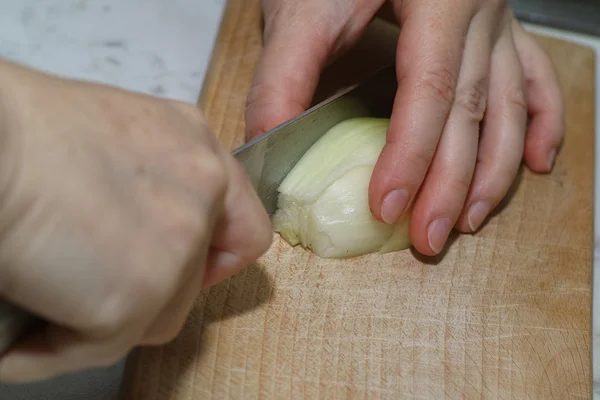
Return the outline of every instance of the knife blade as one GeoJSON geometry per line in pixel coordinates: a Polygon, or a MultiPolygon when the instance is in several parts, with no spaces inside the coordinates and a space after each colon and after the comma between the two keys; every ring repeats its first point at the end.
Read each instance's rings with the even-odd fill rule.
{"type": "MultiPolygon", "coordinates": [[[[272,215],[276,210],[279,185],[308,149],[333,126],[346,119],[354,117],[390,117],[397,87],[394,65],[383,68],[367,79],[341,91],[294,118],[252,140],[233,151],[233,155],[243,167],[268,214],[272,215]]],[[[0,297],[0,355],[18,340],[32,330],[43,324],[43,320],[0,297]]]]}

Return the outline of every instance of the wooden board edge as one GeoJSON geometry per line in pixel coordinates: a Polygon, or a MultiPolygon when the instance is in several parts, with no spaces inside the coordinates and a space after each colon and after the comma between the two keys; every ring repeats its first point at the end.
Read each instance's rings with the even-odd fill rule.
{"type": "MultiPolygon", "coordinates": [[[[597,338],[600,332],[594,332],[594,305],[596,302],[596,296],[600,295],[595,289],[596,261],[595,253],[596,243],[596,230],[595,223],[597,211],[596,204],[597,179],[598,177],[597,171],[598,155],[596,148],[598,124],[598,115],[595,111],[593,124],[594,130],[592,134],[591,146],[593,147],[592,180],[594,182],[591,195],[592,201],[592,214],[591,218],[592,232],[591,244],[592,242],[591,255],[591,295],[590,318],[590,344],[591,348],[590,355],[590,398],[595,398],[596,388],[596,369],[600,370],[600,365],[594,365],[595,354],[597,354],[596,345],[600,345],[600,337],[597,338]]],[[[596,51],[592,46],[579,43],[574,43],[589,52],[591,57],[595,72],[592,84],[595,89],[595,94],[593,98],[593,109],[597,110],[598,86],[598,82],[600,82],[600,78],[597,73],[598,69],[598,55],[596,51]]]]}
{"type": "Polygon", "coordinates": [[[208,66],[205,75],[203,84],[196,104],[203,110],[207,106],[208,94],[211,88],[218,85],[220,70],[218,66],[222,61],[223,53],[224,55],[225,42],[224,38],[227,37],[232,28],[231,26],[234,22],[236,15],[235,11],[238,7],[239,2],[227,0],[222,14],[218,31],[214,41],[208,66]]]}
{"type": "MultiPolygon", "coordinates": [[[[598,125],[598,116],[594,111],[594,119],[593,123],[594,131],[592,132],[591,145],[593,149],[592,176],[593,183],[591,196],[592,206],[591,219],[590,224],[592,225],[591,252],[591,271],[590,275],[591,285],[590,326],[590,353],[589,357],[590,373],[590,398],[594,398],[596,389],[595,386],[595,370],[600,367],[594,365],[594,361],[596,350],[596,344],[600,345],[600,341],[596,337],[599,333],[594,331],[594,307],[596,296],[600,294],[595,291],[595,269],[596,259],[595,255],[596,239],[596,231],[595,222],[597,210],[596,207],[596,189],[597,185],[596,181],[597,177],[596,168],[598,156],[596,149],[596,145],[597,137],[596,133],[598,125]]],[[[560,38],[552,37],[558,41],[567,42],[578,47],[583,51],[587,51],[592,61],[594,73],[592,84],[595,89],[592,100],[593,104],[592,107],[595,111],[597,106],[598,86],[599,78],[597,75],[598,56],[594,48],[588,45],[567,40],[563,40],[560,38]]]]}

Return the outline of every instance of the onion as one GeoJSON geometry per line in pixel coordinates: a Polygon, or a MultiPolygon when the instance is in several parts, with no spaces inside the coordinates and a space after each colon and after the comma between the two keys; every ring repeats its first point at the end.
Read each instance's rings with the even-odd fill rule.
{"type": "Polygon", "coordinates": [[[333,127],[311,147],[286,177],[279,187],[278,208],[272,219],[274,230],[292,246],[300,245],[322,258],[348,258],[376,252],[385,253],[398,251],[410,247],[409,224],[410,212],[406,213],[396,224],[391,225],[380,222],[373,217],[368,204],[368,191],[370,179],[376,162],[385,144],[389,119],[379,118],[353,118],[344,121],[333,127]]]}

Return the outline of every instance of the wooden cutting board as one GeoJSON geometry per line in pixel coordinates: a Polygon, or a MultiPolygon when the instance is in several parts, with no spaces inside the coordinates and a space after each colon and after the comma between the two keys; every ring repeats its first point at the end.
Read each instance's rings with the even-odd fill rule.
{"type": "MultiPolygon", "coordinates": [[[[557,66],[567,103],[567,136],[553,174],[540,177],[524,169],[507,205],[477,234],[456,237],[444,256],[427,260],[410,251],[341,261],[325,261],[277,240],[262,259],[233,278],[201,294],[183,332],[169,346],[139,349],[128,361],[123,394],[126,399],[237,399],[346,398],[427,399],[456,398],[566,399],[591,397],[591,284],[593,232],[594,113],[595,61],[593,50],[565,42],[539,38],[557,66]]],[[[261,48],[261,15],[258,0],[229,0],[200,103],[214,131],[231,150],[244,143],[244,102],[261,48]]],[[[325,73],[319,94],[321,98],[363,74],[393,59],[397,28],[377,21],[357,49],[325,73]]]]}

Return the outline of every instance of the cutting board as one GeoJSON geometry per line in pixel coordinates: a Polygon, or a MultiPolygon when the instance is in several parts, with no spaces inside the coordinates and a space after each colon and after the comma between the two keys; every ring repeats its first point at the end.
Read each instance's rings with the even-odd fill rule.
{"type": "MultiPolygon", "coordinates": [[[[591,284],[593,233],[594,115],[595,59],[593,50],[562,41],[538,37],[557,66],[567,105],[567,136],[552,175],[537,175],[523,169],[508,199],[477,235],[453,236],[448,252],[437,258],[424,258],[409,250],[394,254],[366,256],[350,260],[326,261],[276,239],[266,255],[233,278],[201,294],[185,328],[176,340],[163,347],[138,349],[127,362],[123,398],[141,400],[342,398],[429,399],[453,398],[570,399],[591,397],[591,284]]],[[[229,0],[200,102],[211,127],[224,145],[232,149],[244,143],[244,101],[261,48],[261,14],[258,0],[229,0]]],[[[398,28],[376,20],[359,46],[324,73],[317,101],[393,59],[398,28]]]]}

